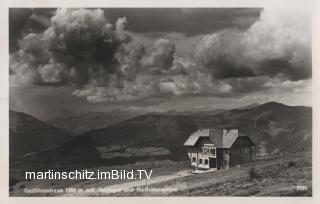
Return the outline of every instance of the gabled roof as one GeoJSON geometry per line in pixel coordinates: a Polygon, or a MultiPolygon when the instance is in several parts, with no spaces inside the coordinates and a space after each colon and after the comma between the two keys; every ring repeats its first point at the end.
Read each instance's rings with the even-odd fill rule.
{"type": "Polygon", "coordinates": [[[190,135],[188,139],[185,141],[184,146],[194,146],[198,140],[200,136],[205,137],[209,137],[209,129],[200,129],[190,135]]]}
{"type": "Polygon", "coordinates": [[[238,131],[238,129],[200,129],[198,130],[192,134],[190,136],[186,141],[183,146],[194,146],[197,142],[200,137],[208,137],[214,144],[217,148],[230,148],[235,141],[238,137],[246,136],[248,136],[238,131]]]}

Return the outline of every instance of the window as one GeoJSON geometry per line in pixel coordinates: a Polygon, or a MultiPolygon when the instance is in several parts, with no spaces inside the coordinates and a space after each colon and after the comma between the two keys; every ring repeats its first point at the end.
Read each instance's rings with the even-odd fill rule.
{"type": "Polygon", "coordinates": [[[202,159],[199,159],[199,164],[202,164],[202,159]]]}
{"type": "Polygon", "coordinates": [[[210,154],[210,148],[208,147],[204,147],[203,150],[203,154],[207,155],[210,154]]]}
{"type": "Polygon", "coordinates": [[[249,151],[249,147],[242,147],[241,149],[241,153],[249,153],[250,149],[249,151]]]}
{"type": "Polygon", "coordinates": [[[205,165],[208,165],[208,159],[203,160],[205,161],[205,165]]]}
{"type": "Polygon", "coordinates": [[[196,162],[196,158],[194,157],[192,157],[192,162],[196,162]]]}
{"type": "Polygon", "coordinates": [[[215,155],[215,149],[210,149],[210,153],[211,155],[215,155]]]}

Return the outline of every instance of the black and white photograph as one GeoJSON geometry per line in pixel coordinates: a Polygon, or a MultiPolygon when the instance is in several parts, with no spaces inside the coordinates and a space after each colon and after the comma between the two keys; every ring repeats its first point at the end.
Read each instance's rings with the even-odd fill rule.
{"type": "Polygon", "coordinates": [[[312,154],[313,125],[312,112],[312,35],[311,12],[307,9],[293,9],[265,7],[204,7],[184,8],[182,3],[180,8],[138,7],[19,7],[8,8],[9,64],[8,71],[9,89],[9,166],[8,193],[10,197],[313,197],[312,154]]]}

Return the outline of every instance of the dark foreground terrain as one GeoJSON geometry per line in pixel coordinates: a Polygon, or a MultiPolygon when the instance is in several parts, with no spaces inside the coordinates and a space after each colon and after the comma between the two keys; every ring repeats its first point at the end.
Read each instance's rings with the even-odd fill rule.
{"type": "MultiPolygon", "coordinates": [[[[297,154],[281,156],[270,156],[265,158],[257,159],[254,163],[238,168],[221,171],[216,174],[213,173],[207,177],[211,176],[215,178],[210,178],[210,182],[203,185],[194,185],[194,186],[177,192],[170,195],[206,196],[312,196],[312,176],[311,153],[297,153],[297,154]],[[302,190],[305,186],[307,189],[302,190]]],[[[190,177],[190,180],[186,180],[186,182],[192,183],[192,180],[201,180],[202,175],[199,175],[199,179],[190,177]]]]}
{"type": "Polygon", "coordinates": [[[312,177],[311,152],[306,153],[299,153],[283,155],[276,155],[257,158],[253,163],[243,166],[220,171],[193,175],[177,178],[172,180],[147,186],[150,188],[175,188],[178,190],[167,194],[161,193],[145,193],[137,192],[122,194],[124,193],[118,193],[113,195],[140,196],[160,196],[164,195],[169,196],[312,196],[312,177]]]}
{"type": "MultiPolygon", "coordinates": [[[[13,196],[312,196],[312,161],[311,152],[300,152],[294,153],[272,155],[261,157],[257,157],[252,163],[239,167],[213,172],[198,174],[193,174],[188,171],[188,165],[186,162],[158,161],[137,163],[133,165],[120,166],[116,166],[111,169],[153,169],[153,173],[151,179],[147,181],[146,179],[133,181],[119,180],[101,180],[97,181],[79,180],[32,181],[20,182],[14,185],[10,195],[13,196]],[[71,187],[84,190],[80,193],[65,192],[59,193],[44,193],[30,194],[24,193],[24,188],[51,188],[64,189],[71,187]],[[168,191],[155,192],[153,189],[171,189],[168,191]],[[97,189],[104,189],[104,192],[97,191],[97,189]]],[[[101,167],[94,169],[105,170],[111,168],[109,167],[101,167]]]]}

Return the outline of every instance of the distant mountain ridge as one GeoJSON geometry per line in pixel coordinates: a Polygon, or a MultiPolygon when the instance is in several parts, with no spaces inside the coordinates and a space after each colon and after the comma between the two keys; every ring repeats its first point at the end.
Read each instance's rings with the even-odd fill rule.
{"type": "Polygon", "coordinates": [[[236,109],[240,110],[252,108],[256,107],[260,105],[259,103],[251,103],[253,104],[248,104],[248,105],[235,108],[236,109]]]}
{"type": "Polygon", "coordinates": [[[102,163],[111,165],[115,162],[132,162],[140,160],[151,159],[156,157],[147,154],[146,156],[140,158],[129,153],[134,149],[151,149],[162,148],[170,153],[160,157],[175,160],[183,160],[187,159],[186,149],[183,144],[190,134],[199,128],[228,127],[236,128],[249,135],[257,145],[257,153],[262,155],[283,152],[290,152],[310,150],[312,146],[312,108],[300,106],[288,106],[280,103],[270,102],[249,108],[228,110],[211,115],[195,114],[190,115],[186,114],[159,113],[149,113],[125,120],[119,123],[106,127],[85,132],[72,138],[58,147],[47,151],[40,155],[41,160],[60,166],[76,165],[77,162],[86,165],[95,161],[101,161],[102,157],[101,149],[106,149],[108,155],[114,155],[112,160],[103,161],[102,163]]]}
{"type": "Polygon", "coordinates": [[[302,151],[307,149],[311,150],[312,134],[312,109],[309,107],[293,107],[274,102],[271,102],[251,108],[241,110],[235,109],[212,115],[193,115],[151,114],[147,114],[130,119],[108,127],[87,132],[79,135],[67,143],[65,148],[90,146],[94,147],[101,146],[120,145],[130,147],[144,147],[153,146],[166,148],[170,150],[171,154],[170,159],[186,159],[186,151],[183,144],[189,135],[200,127],[206,128],[219,127],[228,127],[237,128],[251,136],[257,145],[257,154],[266,154],[290,151],[302,151]]]}
{"type": "MultiPolygon", "coordinates": [[[[213,115],[221,113],[227,111],[227,109],[217,108],[219,109],[207,110],[198,110],[193,109],[188,111],[175,111],[173,110],[161,112],[145,112],[141,111],[125,110],[115,109],[111,111],[105,112],[90,112],[83,114],[66,117],[61,117],[53,119],[48,121],[51,125],[55,127],[63,130],[71,134],[76,135],[81,134],[85,132],[110,126],[124,121],[141,115],[147,114],[170,115],[200,116],[213,115]]],[[[237,109],[246,109],[254,107],[259,105],[258,103],[254,103],[245,106],[236,108],[237,109]]]]}
{"type": "Polygon", "coordinates": [[[102,128],[112,125],[137,116],[140,115],[144,114],[144,112],[139,113],[134,111],[133,111],[112,110],[114,111],[104,112],[91,112],[79,115],[73,116],[68,117],[58,118],[48,121],[51,125],[57,128],[61,129],[74,135],[80,134],[91,130],[102,128]]]}

